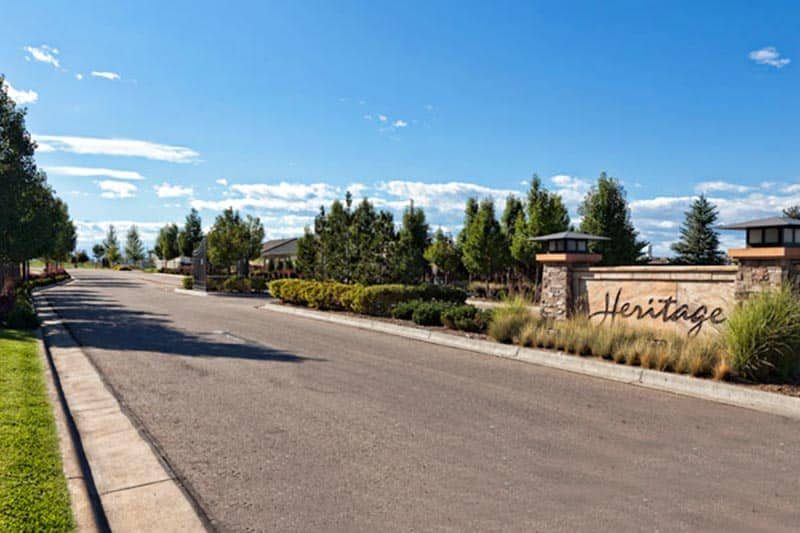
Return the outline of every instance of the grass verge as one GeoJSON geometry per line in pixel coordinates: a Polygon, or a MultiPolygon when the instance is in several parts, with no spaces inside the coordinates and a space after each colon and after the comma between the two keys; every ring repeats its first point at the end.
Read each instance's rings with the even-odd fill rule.
{"type": "Polygon", "coordinates": [[[70,531],[75,529],[65,477],[63,473],[57,434],[45,383],[44,370],[35,333],[0,328],[0,531],[70,531]]]}

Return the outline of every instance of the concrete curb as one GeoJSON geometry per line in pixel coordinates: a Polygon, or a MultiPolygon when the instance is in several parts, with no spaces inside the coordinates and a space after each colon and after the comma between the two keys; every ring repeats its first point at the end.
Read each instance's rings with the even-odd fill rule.
{"type": "Polygon", "coordinates": [[[173,288],[174,292],[180,294],[195,296],[201,297],[205,297],[209,296],[209,292],[190,290],[178,288],[173,288]]]}
{"type": "Polygon", "coordinates": [[[62,468],[66,479],[73,516],[75,520],[76,530],[80,532],[96,532],[105,530],[98,523],[105,523],[99,504],[91,495],[92,491],[88,486],[93,483],[85,470],[85,464],[78,450],[79,442],[75,441],[74,427],[67,418],[61,388],[54,375],[49,355],[44,342],[43,332],[40,327],[37,331],[37,335],[41,358],[45,371],[47,391],[54,417],[62,460],[62,468]]]}
{"type": "Polygon", "coordinates": [[[38,312],[44,320],[42,332],[55,372],[55,378],[62,388],[67,417],[74,421],[95,488],[110,529],[114,531],[206,531],[206,526],[170,470],[159,458],[149,443],[140,433],[125,413],[86,354],[74,340],[54,311],[41,295],[37,293],[35,301],[38,312]]]}
{"type": "Polygon", "coordinates": [[[266,303],[261,309],[384,333],[478,353],[516,360],[585,375],[717,402],[800,420],[800,398],[741,387],[727,383],[617,364],[588,357],[582,357],[560,352],[539,350],[449,334],[434,330],[398,325],[366,318],[360,318],[272,303],[266,303]]]}

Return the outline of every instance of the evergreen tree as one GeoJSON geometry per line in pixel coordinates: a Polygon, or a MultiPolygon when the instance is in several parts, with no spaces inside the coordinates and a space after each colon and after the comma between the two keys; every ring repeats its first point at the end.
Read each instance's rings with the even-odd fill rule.
{"type": "MultiPolygon", "coordinates": [[[[318,240],[314,233],[307,227],[304,232],[304,235],[298,239],[297,246],[297,256],[295,266],[298,273],[305,277],[312,278],[317,277],[318,246],[318,240]]],[[[269,267],[273,267],[272,262],[269,267]]]]}
{"type": "Polygon", "coordinates": [[[137,264],[145,258],[145,254],[144,247],[139,235],[137,225],[132,225],[129,229],[126,236],[125,255],[127,261],[137,264]]]}
{"type": "Polygon", "coordinates": [[[424,256],[429,263],[436,268],[437,274],[440,273],[444,276],[444,282],[448,283],[451,275],[457,271],[461,265],[461,261],[460,254],[452,238],[444,233],[441,228],[436,231],[432,242],[425,251],[424,256]]]}
{"type": "Polygon", "coordinates": [[[568,211],[560,196],[547,190],[542,184],[538,176],[534,174],[532,178],[526,201],[526,217],[517,217],[510,245],[510,253],[518,268],[529,275],[534,275],[538,279],[535,257],[537,253],[544,251],[541,243],[533,241],[532,238],[568,230],[570,223],[568,211]]]}
{"type": "Polygon", "coordinates": [[[787,208],[783,210],[783,216],[789,218],[796,219],[800,219],[800,205],[795,205],[787,208]]]}
{"type": "Polygon", "coordinates": [[[505,208],[501,220],[501,226],[503,231],[507,237],[509,244],[513,239],[517,225],[517,220],[520,218],[525,218],[525,209],[522,201],[514,195],[509,195],[506,200],[505,208]]]}
{"type": "Polygon", "coordinates": [[[401,229],[398,233],[396,251],[394,259],[396,281],[403,283],[417,283],[423,280],[426,264],[424,253],[429,241],[429,229],[423,209],[415,208],[413,202],[404,212],[401,229]]]}
{"type": "Polygon", "coordinates": [[[245,235],[247,242],[247,250],[246,255],[241,259],[255,260],[261,257],[265,233],[264,227],[259,217],[255,217],[248,215],[244,218],[245,235]]]}
{"type": "Polygon", "coordinates": [[[179,230],[176,224],[168,224],[160,229],[154,248],[154,252],[158,258],[165,261],[169,261],[181,255],[181,251],[179,245],[179,230]]]}
{"type": "Polygon", "coordinates": [[[375,227],[375,241],[374,248],[377,265],[375,272],[375,277],[372,281],[377,284],[389,283],[393,281],[394,265],[395,255],[397,248],[397,237],[392,213],[387,211],[381,211],[378,215],[375,227]]]}
{"type": "Polygon", "coordinates": [[[178,240],[181,256],[191,257],[195,249],[202,241],[204,236],[202,229],[201,219],[197,210],[192,208],[185,220],[184,226],[179,235],[178,240]]]}
{"type": "Polygon", "coordinates": [[[247,225],[238,212],[228,207],[215,219],[215,223],[208,235],[208,258],[212,265],[225,269],[229,274],[238,261],[247,258],[251,250],[251,244],[249,238],[247,225]]]}
{"type": "Polygon", "coordinates": [[[479,207],[477,199],[473,197],[471,197],[466,200],[464,223],[460,232],[457,238],[457,247],[462,251],[464,244],[468,238],[468,232],[472,222],[477,215],[479,207]]]}
{"type": "Polygon", "coordinates": [[[103,242],[103,246],[105,250],[105,257],[109,264],[113,265],[119,262],[121,255],[115,227],[113,225],[109,225],[108,231],[106,237],[103,242]]]}
{"type": "Polygon", "coordinates": [[[646,241],[639,240],[638,233],[633,226],[624,188],[616,179],[608,177],[604,171],[599,178],[597,183],[586,196],[578,211],[583,218],[580,228],[581,232],[607,237],[611,240],[595,242],[590,245],[592,251],[603,255],[602,265],[630,265],[638,262],[648,244],[646,241]]]}
{"type": "Polygon", "coordinates": [[[471,275],[484,277],[488,283],[492,275],[501,272],[507,267],[509,258],[505,237],[495,215],[494,202],[488,198],[480,202],[477,214],[469,224],[462,250],[464,265],[471,275]]]}
{"type": "Polygon", "coordinates": [[[680,230],[681,238],[679,242],[673,244],[671,248],[677,255],[675,262],[680,264],[695,265],[715,265],[724,263],[723,255],[719,248],[719,235],[713,228],[718,216],[718,210],[702,193],[693,203],[690,210],[685,213],[685,220],[680,230]]]}

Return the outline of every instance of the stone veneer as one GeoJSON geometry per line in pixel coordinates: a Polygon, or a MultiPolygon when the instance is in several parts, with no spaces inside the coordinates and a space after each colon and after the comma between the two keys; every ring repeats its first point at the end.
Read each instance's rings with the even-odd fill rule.
{"type": "Polygon", "coordinates": [[[735,286],[735,292],[738,299],[745,299],[751,294],[772,288],[777,288],[786,283],[791,284],[796,291],[800,289],[800,262],[788,260],[777,260],[739,259],[738,269],[735,286]]]}
{"type": "Polygon", "coordinates": [[[571,265],[564,263],[545,263],[543,267],[542,277],[541,310],[542,316],[559,320],[567,319],[570,315],[572,303],[571,294],[571,265]]]}

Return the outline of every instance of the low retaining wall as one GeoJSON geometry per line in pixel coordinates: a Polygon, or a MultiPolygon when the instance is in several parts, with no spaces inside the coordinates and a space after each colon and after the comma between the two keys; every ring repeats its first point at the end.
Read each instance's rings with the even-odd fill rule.
{"type": "Polygon", "coordinates": [[[587,312],[593,322],[600,323],[621,322],[675,331],[692,335],[717,331],[725,321],[736,300],[737,266],[627,266],[623,267],[586,267],[573,269],[571,279],[571,292],[576,314],[587,312]]]}

